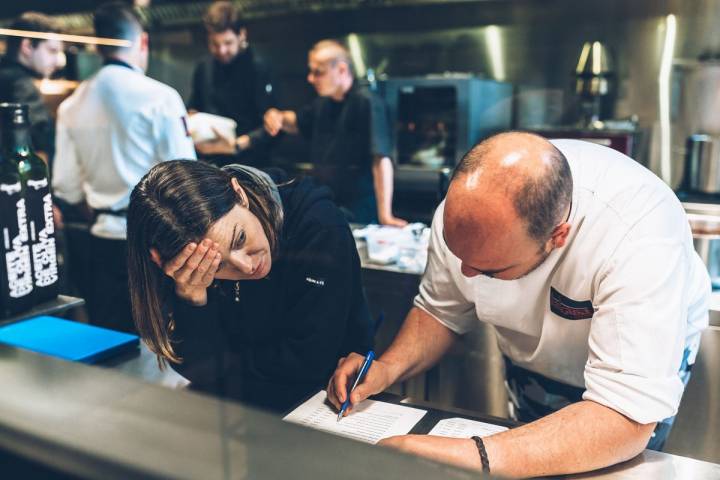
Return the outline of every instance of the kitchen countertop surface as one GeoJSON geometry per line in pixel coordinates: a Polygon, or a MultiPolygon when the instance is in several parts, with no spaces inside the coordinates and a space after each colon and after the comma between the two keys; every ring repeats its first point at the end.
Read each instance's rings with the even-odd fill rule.
{"type": "MultiPolygon", "coordinates": [[[[680,456],[646,450],[639,456],[632,460],[616,466],[585,474],[569,476],[564,478],[621,480],[670,479],[700,478],[707,479],[720,479],[720,465],[696,460],[680,456]]],[[[147,382],[178,388],[182,388],[188,383],[170,369],[160,372],[153,354],[143,346],[139,351],[118,360],[108,366],[114,373],[121,372],[147,382]]],[[[327,462],[344,471],[343,463],[350,457],[366,455],[367,464],[374,464],[376,458],[370,453],[383,450],[362,445],[363,448],[357,449],[348,445],[341,458],[333,459],[324,456],[327,462]]],[[[414,404],[419,407],[430,409],[436,417],[460,416],[487,420],[483,415],[459,409],[439,410],[427,403],[414,404]]],[[[411,468],[405,473],[403,464],[394,465],[387,470],[383,470],[385,463],[380,461],[380,470],[373,470],[373,477],[382,470],[386,473],[387,478],[426,478],[425,476],[413,477],[415,469],[411,468]]],[[[331,443],[336,437],[306,430],[308,436],[303,442],[311,451],[313,445],[323,449],[326,441],[331,443]],[[322,440],[318,440],[317,434],[323,436],[322,440]]],[[[277,433],[282,432],[286,423],[275,424],[277,419],[268,416],[257,416],[271,423],[270,428],[277,433]]],[[[306,478],[299,473],[304,467],[303,461],[285,473],[291,478],[306,478]]],[[[257,448],[257,443],[263,439],[245,438],[241,441],[249,443],[248,449],[257,448]]],[[[443,478],[467,478],[462,475],[457,476],[454,469],[443,472],[443,478]]],[[[350,472],[348,478],[354,478],[355,458],[350,458],[350,472]]],[[[258,421],[250,414],[255,411],[247,409],[246,417],[248,422],[258,421]]],[[[433,464],[428,467],[431,474],[439,476],[440,472],[433,464]]],[[[217,409],[221,402],[215,400],[210,406],[217,409]]],[[[271,451],[279,451],[273,445],[266,445],[271,451]]],[[[338,442],[345,443],[345,439],[337,439],[338,442]]],[[[291,438],[296,439],[294,430],[291,438]]],[[[357,464],[364,463],[359,458],[357,464]]],[[[330,476],[317,478],[336,478],[330,476]]],[[[254,478],[252,476],[239,478],[254,478]]],[[[256,474],[262,470],[255,470],[256,474]]],[[[183,394],[188,392],[176,392],[183,394]]]]}
{"type": "MultiPolygon", "coordinates": [[[[15,454],[28,457],[76,475],[93,478],[223,478],[282,478],[313,479],[336,478],[340,470],[346,479],[369,478],[367,466],[372,465],[372,477],[422,480],[426,478],[479,478],[476,474],[289,424],[272,415],[234,403],[188,391],[186,380],[169,369],[160,371],[154,356],[145,346],[98,366],[73,363],[0,345],[0,376],[3,386],[0,396],[0,447],[15,454]]],[[[669,454],[646,451],[631,461],[609,468],[570,478],[633,479],[720,478],[720,465],[669,454]]],[[[425,404],[436,415],[458,414],[483,419],[483,415],[436,409],[425,404]]]]}

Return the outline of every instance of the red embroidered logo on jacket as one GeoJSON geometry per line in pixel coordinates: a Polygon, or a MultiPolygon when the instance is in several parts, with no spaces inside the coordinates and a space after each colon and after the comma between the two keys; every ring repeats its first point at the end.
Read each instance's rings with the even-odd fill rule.
{"type": "Polygon", "coordinates": [[[579,301],[568,298],[551,286],[550,295],[550,308],[553,313],[563,318],[571,320],[591,319],[595,310],[591,301],[589,300],[583,301],[579,301]]]}

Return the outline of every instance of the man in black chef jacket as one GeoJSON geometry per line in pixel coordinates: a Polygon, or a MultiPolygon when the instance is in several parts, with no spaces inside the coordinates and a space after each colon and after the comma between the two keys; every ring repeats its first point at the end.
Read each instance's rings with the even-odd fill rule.
{"type": "Polygon", "coordinates": [[[401,226],[408,223],[392,215],[393,175],[393,165],[389,156],[391,147],[387,114],[381,100],[356,84],[349,53],[343,45],[333,40],[324,40],[319,42],[309,51],[307,81],[313,85],[319,97],[300,111],[282,111],[272,108],[265,113],[264,122],[266,131],[274,137],[281,131],[301,134],[310,141],[310,153],[315,176],[333,190],[336,202],[344,209],[350,222],[367,223],[379,223],[387,225],[401,226]]]}
{"type": "MultiPolygon", "coordinates": [[[[34,82],[49,77],[61,64],[63,44],[60,40],[54,39],[45,40],[11,36],[6,38],[6,53],[0,64],[0,102],[24,103],[28,105],[30,119],[32,126],[31,132],[34,148],[43,158],[51,160],[54,152],[54,122],[38,88],[34,82]]],[[[16,18],[8,28],[20,30],[48,33],[59,33],[58,27],[51,18],[39,13],[27,12],[16,18]]]]}
{"type": "Polygon", "coordinates": [[[267,69],[256,57],[248,44],[247,31],[237,10],[229,0],[212,3],[204,18],[210,56],[197,65],[192,80],[192,91],[187,107],[190,112],[197,111],[210,113],[230,118],[237,122],[236,138],[228,139],[219,136],[217,140],[195,144],[198,153],[218,164],[239,163],[262,166],[267,160],[269,138],[262,128],[264,111],[275,105],[274,89],[267,69]]]}

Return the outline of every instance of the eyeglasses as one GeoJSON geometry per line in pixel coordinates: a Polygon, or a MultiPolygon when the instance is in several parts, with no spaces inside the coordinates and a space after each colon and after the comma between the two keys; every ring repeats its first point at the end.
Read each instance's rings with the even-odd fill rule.
{"type": "Polygon", "coordinates": [[[328,72],[330,68],[334,67],[338,62],[335,60],[331,60],[325,65],[321,67],[317,68],[308,68],[308,76],[315,77],[315,78],[320,77],[324,75],[328,72]]]}
{"type": "Polygon", "coordinates": [[[328,70],[328,68],[317,68],[313,69],[308,69],[308,76],[315,77],[320,77],[324,75],[328,70]]]}

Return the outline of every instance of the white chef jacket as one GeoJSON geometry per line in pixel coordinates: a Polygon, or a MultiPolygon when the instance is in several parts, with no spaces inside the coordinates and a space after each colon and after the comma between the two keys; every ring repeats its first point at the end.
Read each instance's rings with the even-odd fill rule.
{"type": "Polygon", "coordinates": [[[693,363],[699,346],[701,332],[707,325],[711,287],[707,270],[693,248],[692,236],[684,210],[672,190],[651,172],[622,153],[595,144],[574,140],[558,140],[551,142],[568,158],[574,185],[569,221],[571,228],[565,247],[555,249],[537,269],[518,280],[504,281],[482,275],[470,278],[461,275],[461,261],[450,252],[442,236],[444,202],[438,207],[433,220],[427,267],[414,303],[452,331],[462,335],[480,321],[494,325],[500,350],[519,366],[561,382],[586,389],[583,398],[603,404],[644,425],[676,414],[684,387],[678,375],[685,350],[689,349],[689,363],[693,363]]]}
{"type": "MultiPolygon", "coordinates": [[[[58,110],[56,130],[56,151],[53,170],[53,187],[55,196],[73,204],[85,199],[90,207],[97,210],[122,210],[128,207],[130,192],[151,167],[162,161],[177,159],[196,159],[194,145],[186,129],[187,112],[179,94],[172,88],[146,76],[141,70],[122,65],[110,64],[103,67],[92,77],[82,83],[70,97],[63,101],[58,110]]],[[[126,219],[120,216],[100,214],[91,229],[92,235],[113,239],[126,239],[126,219]]]]}

